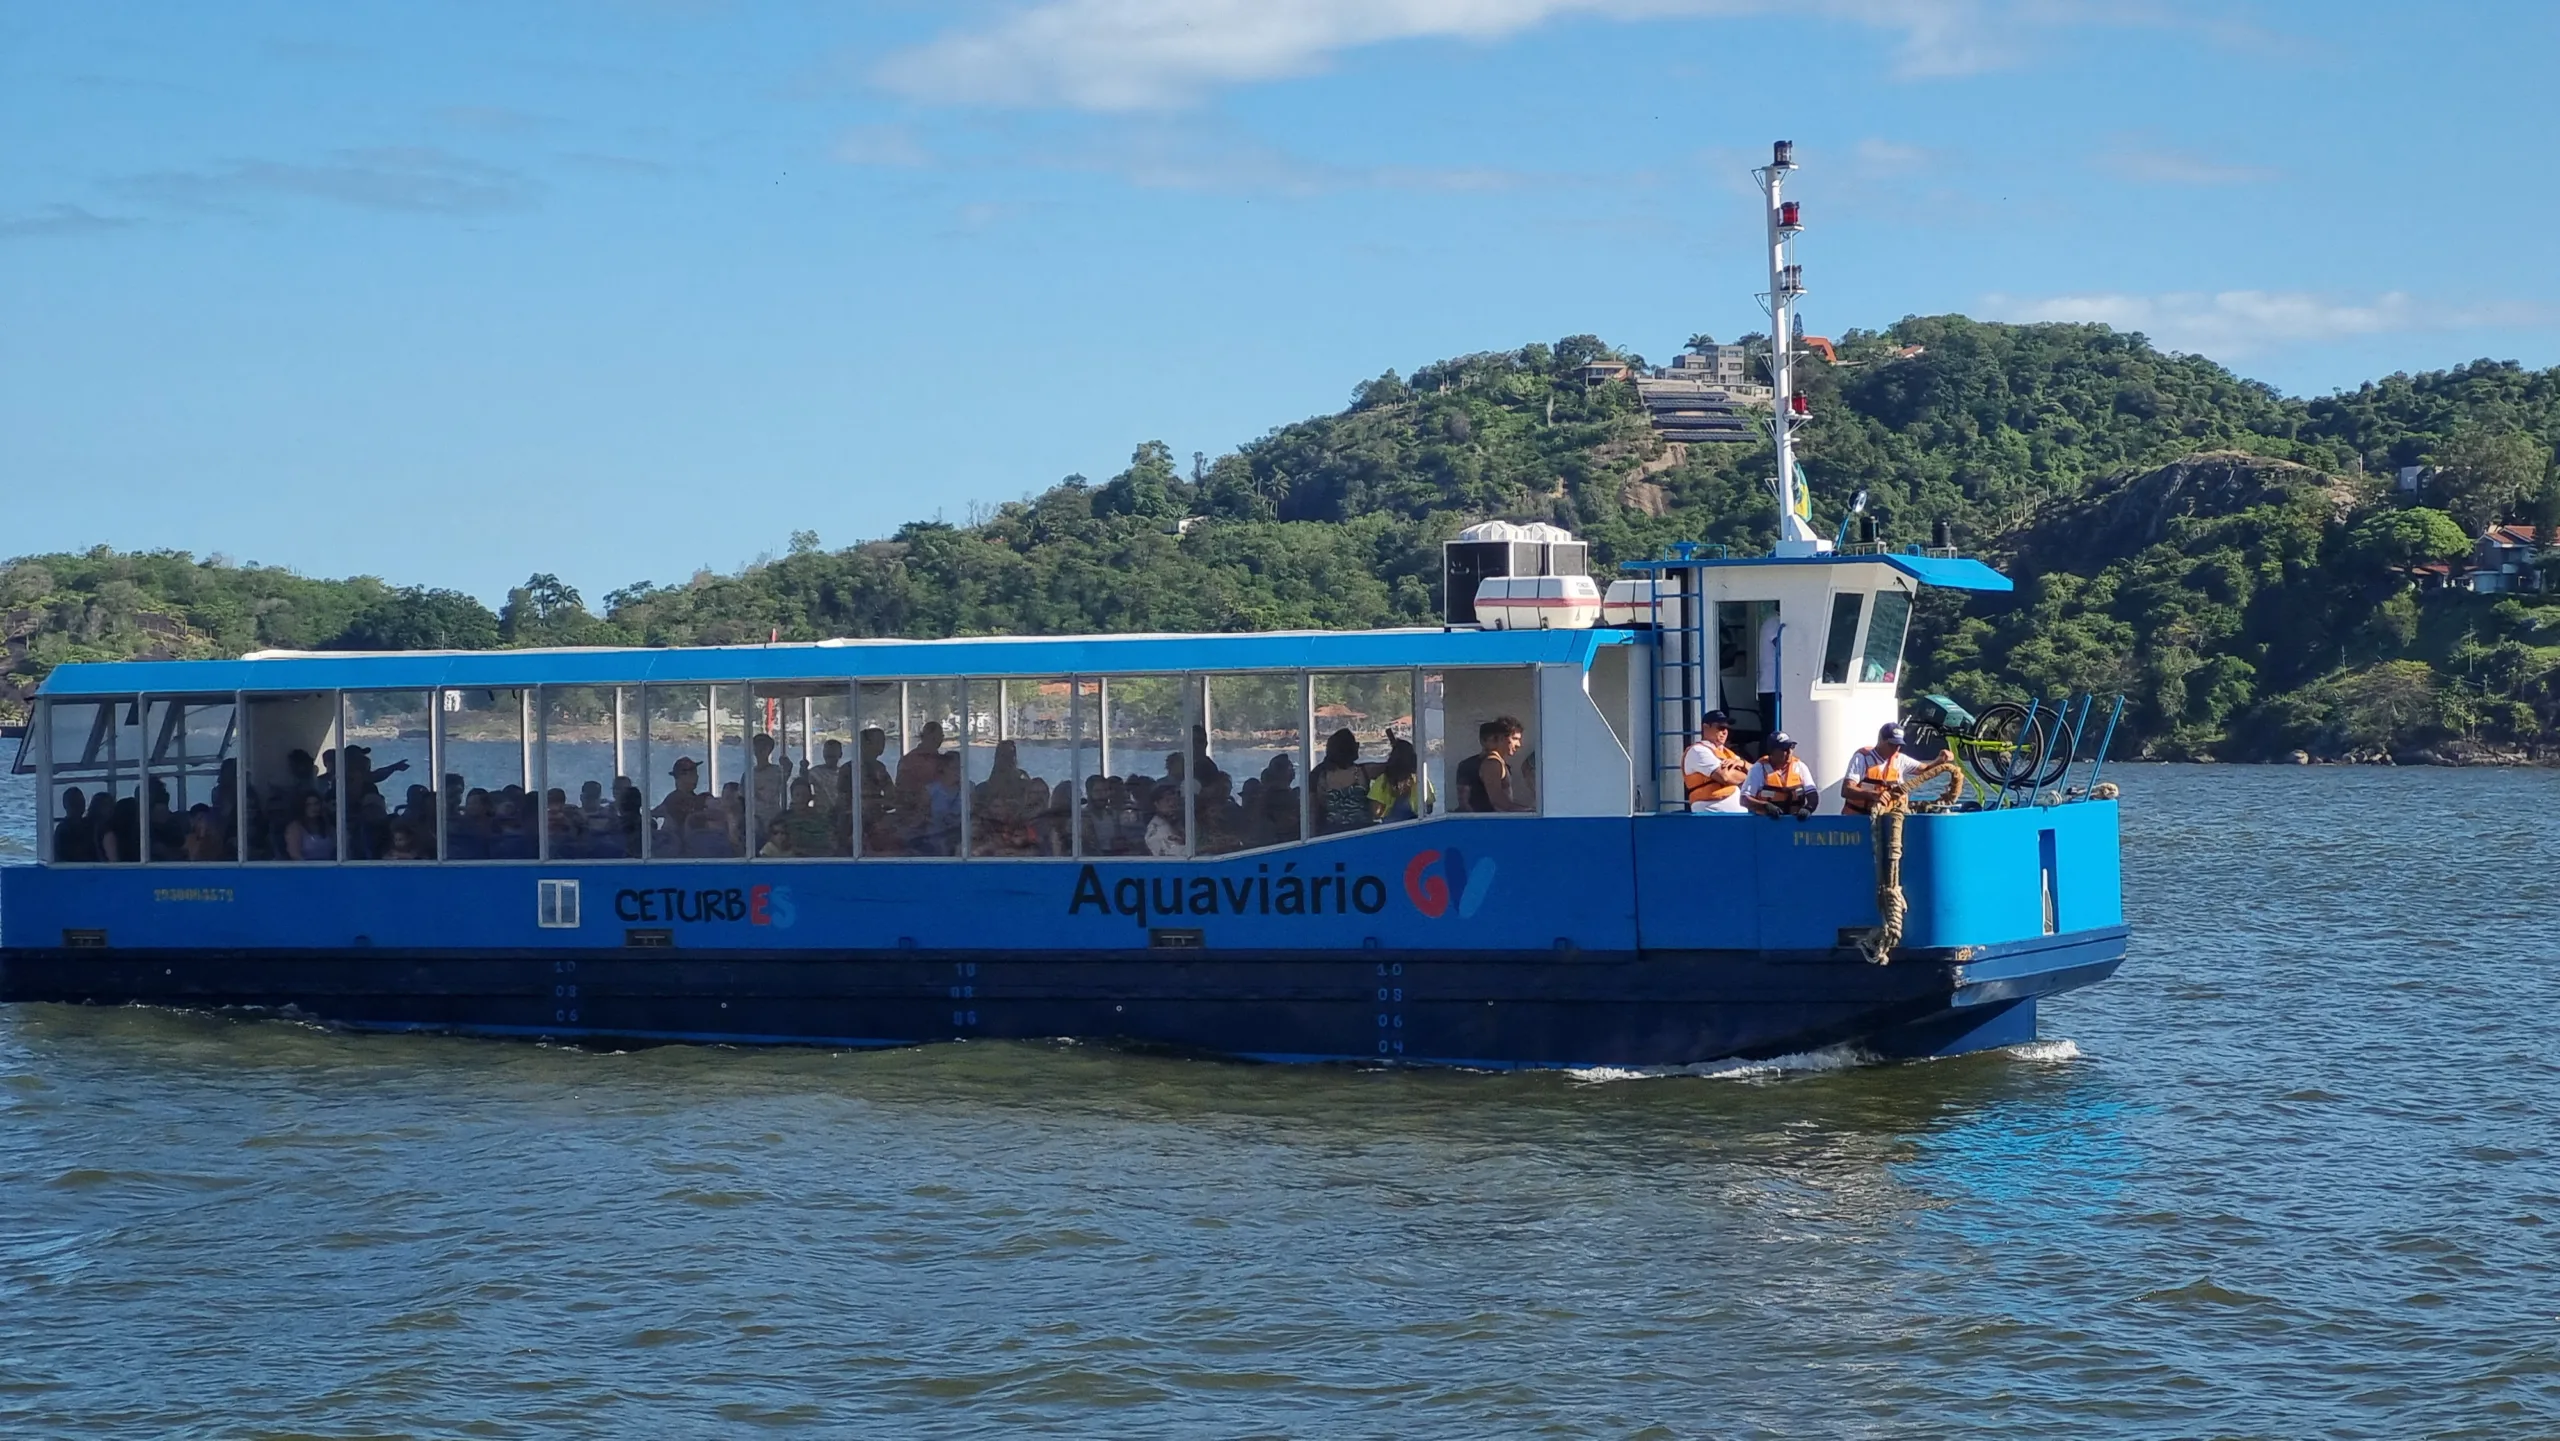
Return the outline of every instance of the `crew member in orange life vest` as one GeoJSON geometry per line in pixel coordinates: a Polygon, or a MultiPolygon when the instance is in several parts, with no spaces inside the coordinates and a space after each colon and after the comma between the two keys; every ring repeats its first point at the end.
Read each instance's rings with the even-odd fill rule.
{"type": "Polygon", "coordinates": [[[1870,814],[1886,796],[1903,792],[1920,763],[1901,749],[1906,736],[1900,723],[1889,722],[1881,727],[1874,746],[1854,752],[1844,777],[1842,789],[1843,813],[1851,815],[1870,814]]]}
{"type": "Polygon", "coordinates": [[[1821,797],[1808,768],[1795,757],[1795,741],[1782,731],[1768,736],[1764,757],[1750,768],[1743,783],[1742,798],[1747,809],[1767,817],[1793,816],[1800,819],[1812,815],[1821,797]]]}
{"type": "Polygon", "coordinates": [[[1741,796],[1750,765],[1728,746],[1731,730],[1730,717],[1722,710],[1709,711],[1702,719],[1700,739],[1685,750],[1681,772],[1689,808],[1692,813],[1745,815],[1741,796]]]}

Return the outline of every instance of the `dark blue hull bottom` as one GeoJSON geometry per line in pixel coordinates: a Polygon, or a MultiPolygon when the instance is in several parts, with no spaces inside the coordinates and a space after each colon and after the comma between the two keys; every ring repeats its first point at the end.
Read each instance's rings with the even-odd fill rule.
{"type": "Polygon", "coordinates": [[[1488,1067],[1662,1066],[1776,1056],[1847,1044],[1885,1057],[1948,1054],[2032,1040],[2037,997],[2104,979],[2122,962],[2122,927],[1954,953],[1906,955],[1877,967],[1849,952],[1596,954],[1258,953],[1160,950],[1015,954],[902,951],[841,954],[636,950],[527,954],[244,952],[49,949],[0,951],[0,1000],[280,1010],[352,1028],[619,1042],[703,1042],[879,1048],[960,1039],[1091,1038],[1275,1060],[1383,1060],[1488,1067]]]}

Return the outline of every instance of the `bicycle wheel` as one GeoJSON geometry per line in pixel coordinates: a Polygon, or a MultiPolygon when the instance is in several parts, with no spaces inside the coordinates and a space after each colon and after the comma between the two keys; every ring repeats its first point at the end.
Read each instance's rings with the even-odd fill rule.
{"type": "Polygon", "coordinates": [[[1962,744],[1963,759],[1987,787],[1997,790],[2032,789],[2047,770],[2051,743],[2045,714],[2014,703],[2004,701],[1985,708],[1962,744]]]}

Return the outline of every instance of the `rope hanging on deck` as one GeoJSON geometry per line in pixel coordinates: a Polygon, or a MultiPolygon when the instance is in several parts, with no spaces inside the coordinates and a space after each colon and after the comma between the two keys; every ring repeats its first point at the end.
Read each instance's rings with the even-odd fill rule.
{"type": "Polygon", "coordinates": [[[1877,877],[1876,897],[1880,923],[1861,943],[1862,952],[1871,964],[1888,964],[1903,935],[1908,905],[1901,884],[1905,817],[1911,805],[1911,792],[1934,779],[1951,778],[1946,793],[1930,805],[1943,805],[1961,794],[1965,781],[1961,767],[1951,757],[1921,768],[1899,787],[1889,787],[1871,816],[1877,877]]]}

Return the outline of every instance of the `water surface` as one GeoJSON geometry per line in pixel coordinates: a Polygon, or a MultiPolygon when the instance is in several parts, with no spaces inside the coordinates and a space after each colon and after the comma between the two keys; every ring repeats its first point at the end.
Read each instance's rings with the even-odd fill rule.
{"type": "MultiPolygon", "coordinates": [[[[2560,1436],[2560,926],[2560,773],[2124,767],[2132,958],[2117,981],[2048,1005],[2042,1044],[1958,1061],[1629,1078],[1258,1067],[1062,1046],[956,1045],[874,1054],[669,1048],[622,1054],[452,1039],[344,1036],[301,1026],[130,1009],[0,1008],[0,1435],[166,1437],[1077,1433],[1116,1436],[2560,1436]]],[[[24,857],[33,826],[25,782],[0,776],[0,863],[24,857]]]]}

